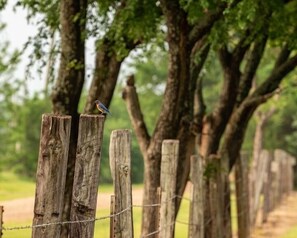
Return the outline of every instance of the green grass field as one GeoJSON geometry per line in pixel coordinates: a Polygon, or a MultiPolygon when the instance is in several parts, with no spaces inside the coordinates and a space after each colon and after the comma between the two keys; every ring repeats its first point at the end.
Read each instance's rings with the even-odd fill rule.
{"type": "MultiPolygon", "coordinates": [[[[14,173],[5,172],[0,174],[0,202],[14,199],[30,197],[34,196],[35,190],[35,183],[32,181],[25,180],[13,174],[14,173]]],[[[110,219],[104,219],[96,221],[95,226],[95,237],[109,237],[109,229],[110,219]]],[[[32,229],[20,229],[22,230],[4,231],[4,238],[19,238],[17,237],[27,238],[31,237],[32,229]]],[[[141,222],[141,208],[137,207],[133,207],[133,220],[135,238],[140,236],[141,222]]],[[[178,220],[182,222],[188,222],[189,201],[183,200],[180,211],[178,216],[178,220]]],[[[27,226],[32,224],[32,219],[20,220],[5,222],[5,213],[4,215],[4,227],[8,228],[13,227],[27,226]]],[[[176,233],[176,237],[186,237],[188,230],[188,226],[177,222],[175,231],[176,233]]],[[[113,193],[113,189],[112,185],[105,185],[99,185],[99,193],[113,193]]],[[[96,214],[97,218],[108,216],[110,215],[110,209],[100,209],[96,214]]],[[[133,185],[133,189],[140,189],[143,185],[133,185]]]]}
{"type": "MultiPolygon", "coordinates": [[[[21,179],[17,176],[11,173],[0,173],[0,204],[1,206],[1,201],[34,196],[35,190],[35,183],[27,180],[21,179]]],[[[189,201],[185,198],[182,202],[180,210],[178,215],[176,224],[175,229],[176,237],[187,237],[188,231],[188,225],[182,223],[188,223],[189,209],[189,201]]],[[[109,229],[110,219],[103,219],[96,221],[95,226],[95,238],[98,237],[109,237],[109,229]]],[[[31,237],[32,229],[21,229],[23,230],[6,231],[2,232],[4,233],[3,237],[8,238],[27,238],[31,237]]],[[[140,237],[141,221],[141,208],[135,206],[133,209],[134,233],[135,237],[140,237]]],[[[32,224],[32,219],[20,220],[5,222],[5,214],[4,217],[4,227],[12,227],[27,226],[32,224]]],[[[232,219],[232,223],[233,231],[237,231],[236,210],[235,198],[233,195],[231,199],[232,203],[231,209],[232,219]]],[[[297,238],[297,226],[287,231],[288,232],[279,238],[297,238]]],[[[99,185],[99,193],[113,193],[113,187],[110,185],[99,185]]],[[[97,218],[109,216],[111,211],[108,208],[97,210],[96,216],[97,218]]],[[[143,185],[133,185],[133,189],[140,189],[143,185]]]]}
{"type": "Polygon", "coordinates": [[[281,238],[296,238],[297,236],[297,226],[293,226],[295,227],[291,227],[281,238]]]}
{"type": "Polygon", "coordinates": [[[19,198],[31,197],[34,196],[35,190],[35,182],[31,181],[21,178],[14,174],[10,172],[1,172],[0,175],[0,202],[19,198]]]}

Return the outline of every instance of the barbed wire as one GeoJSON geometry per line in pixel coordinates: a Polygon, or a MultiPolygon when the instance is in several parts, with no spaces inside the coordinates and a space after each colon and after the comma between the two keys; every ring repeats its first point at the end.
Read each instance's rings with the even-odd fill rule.
{"type": "Polygon", "coordinates": [[[3,231],[20,230],[25,229],[29,229],[45,227],[55,225],[63,225],[81,223],[85,223],[108,219],[119,216],[120,215],[127,211],[131,210],[134,207],[141,207],[139,208],[152,207],[160,206],[164,203],[167,203],[172,200],[178,197],[185,199],[188,199],[178,195],[174,195],[174,196],[165,201],[159,203],[142,205],[135,205],[129,206],[126,208],[118,212],[113,214],[100,217],[82,220],[70,221],[64,221],[47,223],[34,225],[19,226],[11,227],[7,227],[3,226],[2,229],[3,231]]]}
{"type": "MultiPolygon", "coordinates": [[[[149,204],[139,205],[132,205],[116,213],[110,215],[82,220],[70,221],[65,221],[46,223],[42,224],[30,225],[21,226],[7,227],[3,226],[2,231],[22,230],[27,229],[33,229],[57,225],[65,225],[81,223],[86,223],[109,219],[119,216],[124,213],[131,210],[133,208],[160,207],[163,203],[167,203],[177,198],[190,202],[193,202],[191,198],[179,195],[175,195],[165,201],[160,201],[160,203],[149,204]]],[[[231,193],[231,189],[228,191],[226,191],[222,194],[219,195],[222,197],[229,196],[228,202],[222,210],[224,214],[228,214],[226,210],[231,210],[232,202],[235,200],[240,200],[247,196],[249,192],[247,191],[232,199],[231,193]]],[[[180,219],[176,219],[172,224],[160,226],[158,230],[152,232],[142,236],[140,236],[144,238],[149,237],[161,232],[164,229],[175,224],[176,223],[189,226],[198,226],[202,223],[197,224],[190,222],[184,221],[178,220],[180,219]]],[[[237,218],[246,214],[250,212],[249,208],[245,208],[244,210],[239,213],[236,213],[236,215],[230,215],[231,218],[237,218]]],[[[209,219],[203,222],[203,226],[207,226],[216,219],[211,216],[209,219]]],[[[209,203],[213,203],[215,199],[213,196],[212,201],[208,200],[209,203]]],[[[242,182],[242,179],[237,178],[236,181],[238,182],[242,182]]]]}
{"type": "Polygon", "coordinates": [[[116,217],[130,210],[134,206],[130,206],[117,213],[100,217],[96,218],[86,219],[84,220],[68,221],[54,222],[41,224],[33,225],[22,226],[10,227],[6,228],[4,225],[2,229],[4,231],[18,230],[25,229],[31,229],[45,227],[55,225],[65,225],[69,224],[86,223],[93,222],[101,220],[109,219],[115,217],[116,217]]]}

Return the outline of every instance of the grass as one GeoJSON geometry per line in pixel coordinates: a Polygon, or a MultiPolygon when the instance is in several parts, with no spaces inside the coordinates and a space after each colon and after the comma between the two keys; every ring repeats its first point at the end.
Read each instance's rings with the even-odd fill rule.
{"type": "Polygon", "coordinates": [[[30,197],[34,196],[35,192],[35,184],[33,181],[25,180],[27,179],[22,179],[16,175],[10,172],[1,172],[0,175],[0,201],[3,201],[16,199],[21,198],[30,197]]]}
{"type": "MultiPolygon", "coordinates": [[[[35,183],[31,181],[24,180],[12,173],[6,172],[2,172],[0,175],[0,201],[9,200],[34,196],[35,190],[35,183]]],[[[109,227],[110,219],[104,219],[96,221],[95,226],[95,233],[94,237],[109,237],[109,227]]],[[[133,217],[134,233],[135,237],[140,237],[141,223],[141,217],[142,209],[138,207],[133,207],[133,217]]],[[[16,238],[18,237],[27,238],[31,237],[32,229],[24,229],[22,230],[4,231],[4,237],[9,238],[16,238]]],[[[189,201],[183,199],[180,211],[178,215],[178,220],[182,222],[188,222],[189,201]]],[[[12,227],[27,226],[32,224],[32,219],[5,222],[5,215],[4,217],[4,227],[12,227]]],[[[176,237],[184,237],[188,230],[188,226],[177,222],[175,231],[176,233],[176,237]]],[[[104,184],[99,186],[99,193],[113,193],[113,186],[104,184]]],[[[96,214],[96,217],[104,217],[110,215],[110,211],[107,207],[106,209],[99,209],[96,214]]],[[[141,189],[143,185],[133,185],[133,189],[141,189]]]]}
{"type": "MultiPolygon", "coordinates": [[[[104,219],[106,220],[102,220],[96,221],[95,229],[95,233],[94,237],[109,237],[109,219],[104,219]]],[[[134,207],[133,210],[133,219],[134,233],[134,237],[140,237],[141,225],[141,217],[142,209],[138,207],[134,207]]],[[[184,200],[183,199],[181,206],[177,219],[178,221],[187,223],[188,222],[189,202],[190,201],[184,200]]],[[[175,230],[175,237],[187,237],[188,231],[188,226],[184,224],[180,223],[176,223],[175,230]]],[[[99,210],[96,215],[96,217],[99,217],[108,216],[110,211],[109,209],[102,209],[104,210],[99,210]]]]}
{"type": "Polygon", "coordinates": [[[297,226],[293,226],[295,227],[291,227],[285,234],[280,237],[281,238],[296,238],[297,236],[297,226]]]}
{"type": "MultiPolygon", "coordinates": [[[[5,172],[0,174],[0,201],[9,200],[27,197],[34,196],[35,188],[35,184],[34,182],[21,179],[17,176],[12,173],[5,172]]],[[[175,228],[175,237],[187,237],[188,231],[188,225],[185,223],[188,223],[189,205],[190,205],[188,200],[184,199],[182,201],[180,210],[178,214],[177,221],[175,228]]],[[[104,219],[96,221],[95,226],[95,237],[109,237],[109,229],[110,219],[104,219]]],[[[134,237],[140,237],[141,223],[141,217],[142,209],[138,207],[133,207],[133,213],[134,237]]],[[[22,237],[24,238],[31,237],[32,229],[23,229],[25,230],[5,231],[4,233],[5,237],[8,238],[22,237]]],[[[25,226],[32,224],[32,220],[23,220],[19,221],[13,221],[5,223],[4,224],[5,227],[25,226]]],[[[113,189],[112,185],[103,184],[99,186],[99,193],[113,193],[113,189]]],[[[105,217],[110,215],[109,207],[105,209],[99,209],[96,214],[96,217],[105,217]]],[[[133,189],[141,189],[143,185],[133,185],[133,189]]],[[[236,221],[232,221],[233,225],[237,222],[236,221]]],[[[232,212],[234,214],[234,208],[232,212]]]]}
{"type": "MultiPolygon", "coordinates": [[[[32,233],[32,230],[30,229],[24,229],[20,230],[17,230],[3,231],[3,237],[8,238],[21,238],[19,237],[26,238],[30,238],[32,233]]],[[[28,220],[16,221],[12,221],[5,223],[5,219],[3,226],[6,227],[14,227],[27,226],[32,224],[32,220],[30,219],[26,219],[28,220]]]]}

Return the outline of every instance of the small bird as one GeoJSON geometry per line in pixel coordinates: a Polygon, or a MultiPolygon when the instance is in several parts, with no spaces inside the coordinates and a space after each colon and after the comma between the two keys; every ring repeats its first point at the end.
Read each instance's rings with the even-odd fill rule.
{"type": "Polygon", "coordinates": [[[111,115],[110,111],[106,108],[108,107],[105,107],[103,103],[102,103],[98,100],[96,100],[95,103],[98,110],[103,114],[107,114],[111,115]]]}

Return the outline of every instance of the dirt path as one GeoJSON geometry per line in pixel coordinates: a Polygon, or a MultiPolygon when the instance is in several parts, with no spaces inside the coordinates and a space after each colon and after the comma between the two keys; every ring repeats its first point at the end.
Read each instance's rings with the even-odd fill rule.
{"type": "MultiPolygon", "coordinates": [[[[33,218],[34,202],[34,197],[30,197],[28,198],[18,199],[7,201],[0,202],[0,204],[4,206],[4,210],[3,218],[5,222],[11,221],[24,220],[29,220],[33,218]]],[[[105,209],[110,207],[110,194],[108,193],[100,193],[98,194],[97,205],[97,209],[105,209]]],[[[136,189],[134,190],[133,191],[133,204],[140,205],[142,202],[142,190],[140,189],[136,189]]]]}
{"type": "Polygon", "coordinates": [[[282,204],[274,211],[270,214],[268,218],[268,222],[260,227],[257,227],[253,234],[252,238],[277,238],[281,237],[286,234],[286,233],[291,227],[296,226],[297,226],[297,192],[293,192],[292,195],[287,198],[283,200],[282,204]]]}

